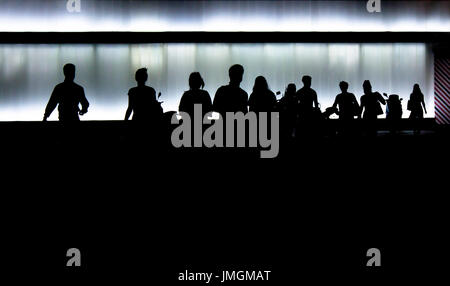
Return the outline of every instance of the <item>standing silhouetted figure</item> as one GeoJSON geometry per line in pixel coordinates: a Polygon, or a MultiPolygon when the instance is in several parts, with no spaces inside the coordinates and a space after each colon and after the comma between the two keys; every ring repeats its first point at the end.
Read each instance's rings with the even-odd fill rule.
{"type": "Polygon", "coordinates": [[[248,110],[248,94],[244,90],[240,88],[240,84],[242,81],[244,72],[244,68],[240,65],[232,65],[229,70],[229,74],[230,80],[229,85],[221,86],[216,92],[213,104],[213,110],[219,113],[224,117],[226,112],[241,112],[246,113],[248,110]]]}
{"type": "Polygon", "coordinates": [[[339,119],[346,121],[354,119],[355,116],[358,116],[359,109],[359,105],[356,98],[354,94],[347,91],[349,86],[347,82],[343,81],[339,84],[341,91],[341,93],[337,95],[334,102],[333,107],[338,109],[339,119]]]}
{"type": "Polygon", "coordinates": [[[59,119],[62,122],[76,122],[80,120],[79,115],[83,115],[88,112],[89,104],[85,96],[84,88],[74,82],[76,70],[75,65],[69,63],[64,66],[63,70],[65,78],[64,82],[57,85],[54,89],[45,110],[44,119],[45,122],[58,105],[59,119]],[[81,111],[79,106],[81,103],[81,111]]]}
{"type": "Polygon", "coordinates": [[[402,103],[401,104],[402,99],[396,94],[392,94],[388,96],[385,92],[383,95],[387,98],[386,115],[387,122],[389,123],[391,134],[396,134],[399,128],[400,121],[402,117],[403,112],[402,103]]]}
{"type": "Polygon", "coordinates": [[[318,104],[317,93],[311,88],[311,84],[312,78],[307,75],[302,77],[302,81],[304,85],[302,88],[297,91],[297,96],[300,101],[300,117],[308,120],[314,118],[314,111],[318,108],[318,104]]]}
{"type": "MultiPolygon", "coordinates": [[[[413,91],[411,95],[407,105],[407,109],[411,112],[409,118],[413,120],[418,121],[422,119],[427,112],[424,100],[424,96],[418,84],[414,84],[413,91]]],[[[420,131],[420,127],[419,129],[417,125],[414,130],[414,133],[418,134],[420,131]]],[[[416,125],[420,124],[416,121],[416,125]]]]}
{"type": "Polygon", "coordinates": [[[277,100],[275,94],[269,89],[268,84],[266,80],[263,76],[258,76],[255,80],[255,85],[254,83],[253,91],[249,98],[249,110],[253,112],[271,112],[275,110],[277,104],[277,100]]]}
{"type": "Polygon", "coordinates": [[[128,93],[129,97],[129,103],[124,120],[128,120],[133,112],[133,121],[144,122],[154,122],[161,119],[163,111],[160,104],[157,100],[155,91],[152,87],[146,86],[146,82],[148,78],[147,68],[143,68],[136,71],[135,78],[137,82],[137,87],[131,88],[128,93]]]}
{"type": "Polygon", "coordinates": [[[190,74],[189,81],[190,90],[186,91],[183,95],[180,101],[179,107],[179,111],[188,113],[192,120],[194,113],[194,104],[202,104],[202,109],[203,115],[207,114],[207,113],[212,111],[212,103],[211,98],[208,92],[203,89],[205,85],[204,81],[201,76],[199,72],[194,72],[190,74]]]}
{"type": "Polygon", "coordinates": [[[278,110],[283,114],[289,114],[291,118],[292,117],[298,118],[297,117],[300,108],[299,105],[300,103],[296,93],[296,86],[293,82],[287,86],[283,97],[279,100],[278,105],[278,110]]]}
{"type": "Polygon", "coordinates": [[[296,88],[296,84],[292,83],[287,86],[284,96],[283,96],[278,103],[278,109],[280,113],[280,120],[282,129],[282,133],[288,138],[292,138],[294,135],[294,131],[297,124],[299,111],[299,100],[296,93],[297,89],[296,88]]]}
{"type": "Polygon", "coordinates": [[[377,131],[375,126],[378,115],[384,114],[380,103],[384,105],[387,104],[385,100],[379,92],[372,92],[372,87],[370,81],[366,80],[363,84],[364,95],[361,98],[360,116],[362,116],[365,121],[368,135],[375,136],[377,131]]]}
{"type": "Polygon", "coordinates": [[[379,92],[372,92],[372,87],[370,81],[366,80],[363,84],[364,95],[361,98],[361,103],[360,114],[362,114],[363,119],[372,120],[376,120],[379,115],[384,114],[380,104],[381,102],[384,106],[386,104],[385,100],[379,92]]]}
{"type": "Polygon", "coordinates": [[[412,119],[423,119],[424,115],[424,112],[427,113],[425,104],[424,100],[424,96],[418,84],[415,84],[411,95],[408,104],[408,109],[411,113],[409,118],[412,119]]]}

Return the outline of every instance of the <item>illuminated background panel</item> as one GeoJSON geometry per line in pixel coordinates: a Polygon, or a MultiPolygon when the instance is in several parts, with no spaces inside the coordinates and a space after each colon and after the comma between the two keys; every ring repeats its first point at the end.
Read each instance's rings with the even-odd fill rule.
{"type": "MultiPolygon", "coordinates": [[[[65,63],[71,62],[77,65],[77,76],[76,81],[84,87],[91,106],[90,112],[82,120],[122,120],[128,103],[127,93],[129,88],[135,86],[134,73],[139,68],[148,66],[150,75],[149,84],[162,93],[164,111],[177,110],[180,98],[184,91],[188,89],[188,77],[191,72],[199,71],[205,79],[206,88],[213,98],[218,87],[228,83],[228,69],[232,64],[239,63],[246,67],[242,87],[250,94],[256,77],[262,75],[266,77],[272,91],[284,91],[287,84],[294,83],[301,88],[301,77],[307,74],[313,77],[313,88],[317,91],[322,108],[331,106],[339,89],[338,85],[341,80],[350,82],[350,89],[359,99],[362,94],[362,82],[367,79],[371,80],[374,90],[389,93],[396,93],[405,99],[404,106],[405,111],[404,116],[410,115],[406,110],[406,102],[414,84],[419,83],[425,96],[428,112],[427,117],[433,117],[434,104],[433,91],[433,56],[430,48],[424,44],[275,44],[153,44],[131,45],[39,45],[35,44],[17,45],[0,45],[0,121],[30,121],[41,120],[47,102],[54,86],[63,80],[62,68],[65,63]]],[[[57,120],[57,110],[50,119],[57,120]]]]}
{"type": "Polygon", "coordinates": [[[450,1],[396,1],[382,0],[382,13],[368,13],[365,0],[347,1],[311,1],[305,0],[295,1],[289,0],[253,1],[219,1],[215,0],[195,1],[157,1],[147,0],[143,1],[117,0],[113,1],[105,0],[81,0],[81,13],[69,13],[66,8],[66,0],[1,0],[0,5],[0,31],[18,32],[29,31],[41,32],[56,31],[64,32],[75,31],[141,31],[146,32],[179,31],[361,31],[366,32],[401,31],[450,32],[450,1]]]}

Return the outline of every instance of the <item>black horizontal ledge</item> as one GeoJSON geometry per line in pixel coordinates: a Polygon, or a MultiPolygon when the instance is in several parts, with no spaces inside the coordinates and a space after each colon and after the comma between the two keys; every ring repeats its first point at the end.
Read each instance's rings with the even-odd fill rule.
{"type": "Polygon", "coordinates": [[[151,43],[415,43],[448,44],[450,36],[450,32],[0,32],[0,44],[128,44],[151,43]]]}

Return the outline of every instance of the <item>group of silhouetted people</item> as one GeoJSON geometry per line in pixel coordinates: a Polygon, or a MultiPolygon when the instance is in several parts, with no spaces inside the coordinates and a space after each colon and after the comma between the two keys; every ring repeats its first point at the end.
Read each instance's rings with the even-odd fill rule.
{"type": "MultiPolygon", "coordinates": [[[[377,117],[384,113],[381,105],[387,105],[387,119],[400,119],[402,115],[401,99],[396,95],[388,96],[384,93],[385,98],[378,92],[373,91],[370,81],[366,80],[363,84],[364,93],[361,97],[359,104],[354,94],[349,92],[349,84],[343,80],[339,85],[341,93],[336,96],[333,106],[321,112],[316,91],[312,87],[312,78],[306,75],[302,77],[303,87],[297,90],[295,83],[288,84],[283,97],[279,101],[269,87],[266,79],[262,75],[256,78],[252,92],[249,96],[240,86],[243,78],[244,70],[243,66],[237,64],[230,67],[229,72],[230,84],[219,87],[213,100],[208,92],[204,90],[205,82],[199,72],[193,72],[189,77],[189,90],[182,95],[178,110],[193,115],[195,104],[201,104],[203,114],[214,111],[224,116],[226,112],[271,112],[278,111],[282,122],[290,133],[299,122],[312,123],[321,118],[336,114],[343,123],[351,122],[355,117],[364,119],[368,123],[376,121],[377,117]]],[[[44,122],[50,116],[54,109],[58,107],[60,122],[71,122],[80,121],[79,116],[88,112],[89,104],[82,87],[75,83],[75,64],[66,64],[63,69],[65,77],[64,82],[56,86],[45,109],[44,122]]],[[[133,113],[132,120],[140,122],[154,122],[161,118],[164,113],[160,103],[154,89],[146,85],[148,78],[147,68],[137,70],[135,77],[138,86],[130,89],[128,94],[129,102],[125,117],[127,121],[133,113]]],[[[422,119],[426,111],[424,97],[418,84],[415,84],[407,106],[411,119],[422,119]]]]}

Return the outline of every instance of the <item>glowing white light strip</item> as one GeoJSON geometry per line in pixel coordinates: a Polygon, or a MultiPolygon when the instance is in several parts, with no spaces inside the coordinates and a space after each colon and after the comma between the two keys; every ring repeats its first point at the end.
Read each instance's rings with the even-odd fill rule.
{"type": "Polygon", "coordinates": [[[119,8],[100,13],[95,1],[84,1],[82,13],[68,13],[63,6],[50,13],[37,7],[30,11],[18,6],[19,1],[10,1],[5,4],[0,2],[0,32],[103,32],[107,31],[140,32],[208,31],[206,32],[223,31],[233,32],[242,31],[273,32],[283,31],[352,32],[450,32],[450,1],[440,1],[434,2],[420,1],[384,2],[382,13],[368,13],[364,1],[281,1],[206,1],[190,2],[190,9],[183,9],[186,2],[164,1],[133,2],[127,10],[119,8]]]}
{"type": "Polygon", "coordinates": [[[46,21],[26,19],[19,20],[15,17],[13,18],[3,17],[0,20],[0,32],[108,32],[112,31],[117,32],[224,32],[450,32],[450,20],[431,20],[424,23],[418,23],[412,20],[405,19],[389,25],[381,23],[373,23],[363,20],[356,25],[351,21],[343,19],[331,19],[315,22],[317,23],[304,23],[300,20],[290,19],[286,19],[281,22],[272,22],[262,18],[257,18],[239,21],[232,17],[220,17],[201,23],[194,23],[182,24],[174,23],[170,25],[164,21],[149,19],[145,19],[133,21],[127,25],[118,23],[112,21],[98,22],[87,19],[64,19],[57,21],[57,25],[52,21],[46,21]]]}

